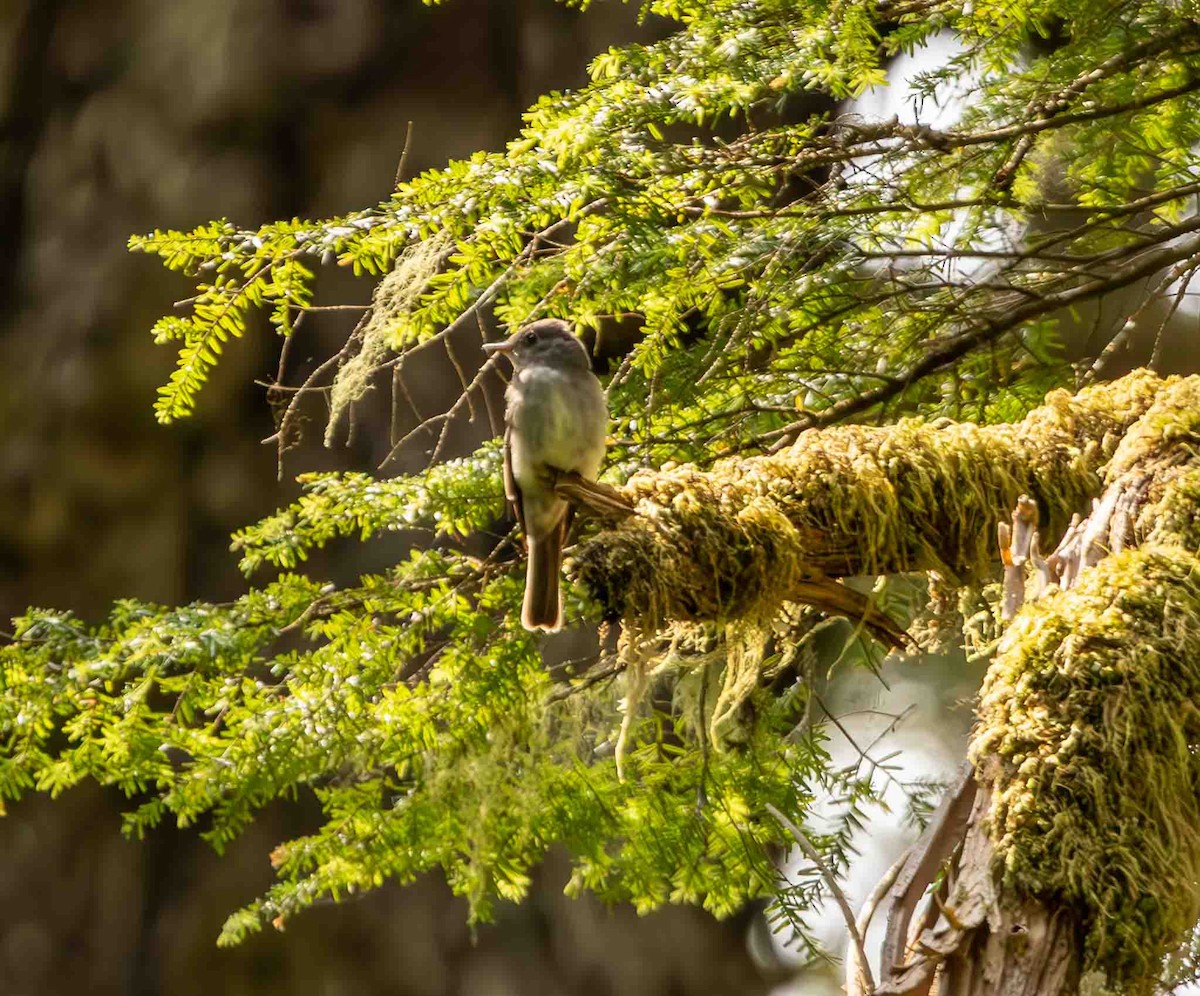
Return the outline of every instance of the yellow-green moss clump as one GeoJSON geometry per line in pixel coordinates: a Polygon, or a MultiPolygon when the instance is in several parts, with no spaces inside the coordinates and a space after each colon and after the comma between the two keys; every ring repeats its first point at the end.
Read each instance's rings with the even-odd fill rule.
{"type": "Polygon", "coordinates": [[[1168,540],[1193,552],[1200,552],[1200,467],[1179,468],[1174,474],[1169,489],[1158,501],[1145,507],[1137,522],[1138,533],[1147,537],[1147,543],[1160,543],[1168,540]]]}
{"type": "Polygon", "coordinates": [[[1195,552],[1200,551],[1200,391],[1200,378],[1192,377],[1167,383],[1153,405],[1122,439],[1106,471],[1106,484],[1122,483],[1135,493],[1140,491],[1141,505],[1129,540],[1139,544],[1170,543],[1195,552]]]}
{"type": "Polygon", "coordinates": [[[1083,574],[1077,587],[1026,607],[1007,633],[984,683],[971,757],[978,767],[998,758],[990,830],[1008,885],[1050,903],[1067,903],[1086,928],[1085,967],[1100,968],[1125,992],[1149,991],[1160,974],[1163,958],[1189,936],[1200,915],[1200,593],[1200,558],[1179,547],[1127,551],[1109,558],[1083,574]]]}
{"type": "Polygon", "coordinates": [[[792,448],[777,455],[720,461],[708,472],[687,466],[635,476],[626,489],[640,513],[577,548],[574,558],[576,574],[611,615],[635,618],[652,629],[672,620],[727,621],[769,615],[800,580],[811,576],[892,573],[934,568],[966,579],[993,559],[995,520],[1025,492],[1037,501],[1048,529],[1057,530],[1101,488],[1100,472],[1123,434],[1150,406],[1166,381],[1140,370],[1120,380],[1072,395],[1057,390],[1021,423],[986,427],[907,420],[887,427],[843,426],[805,434],[792,448]]]}
{"type": "MultiPolygon", "coordinates": [[[[1166,459],[1177,466],[1193,462],[1197,456],[1196,446],[1200,443],[1200,377],[1172,378],[1162,381],[1153,402],[1142,417],[1132,424],[1121,440],[1106,470],[1106,480],[1111,483],[1130,472],[1146,470],[1151,464],[1157,465],[1166,459]]],[[[1164,486],[1170,483],[1164,479],[1164,486]]]]}

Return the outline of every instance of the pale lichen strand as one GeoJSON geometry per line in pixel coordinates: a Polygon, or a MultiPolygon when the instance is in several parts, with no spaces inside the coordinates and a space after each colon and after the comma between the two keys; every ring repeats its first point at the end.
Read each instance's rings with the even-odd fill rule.
{"type": "Polygon", "coordinates": [[[775,455],[723,460],[707,471],[685,466],[638,474],[625,489],[640,513],[575,548],[574,572],[612,617],[636,618],[644,628],[657,629],[674,620],[729,622],[770,618],[799,580],[817,575],[875,574],[937,569],[965,579],[974,576],[991,561],[995,514],[1026,492],[1038,502],[1048,528],[1057,529],[1099,491],[1103,466],[1128,428],[1145,413],[1166,382],[1145,370],[1072,395],[1057,390],[1021,423],[991,426],[904,421],[887,427],[843,426],[804,435],[788,450],[775,455]]]}
{"type": "Polygon", "coordinates": [[[1146,496],[1131,537],[1145,545],[1110,556],[1080,576],[1078,586],[1027,606],[1004,636],[981,693],[971,758],[994,781],[990,831],[1007,883],[1019,892],[1053,904],[1069,904],[1084,926],[1084,970],[1100,969],[1120,992],[1141,993],[1156,989],[1165,957],[1188,940],[1200,915],[1200,651],[1200,377],[1166,383],[1152,408],[1122,440],[1106,473],[1106,482],[1138,481],[1146,496]]]}
{"type": "Polygon", "coordinates": [[[349,343],[358,347],[339,367],[330,389],[328,414],[324,443],[328,448],[334,444],[340,426],[349,409],[366,395],[389,355],[405,345],[405,319],[427,288],[430,280],[437,272],[452,241],[444,232],[410,245],[376,286],[371,308],[349,343]]]}

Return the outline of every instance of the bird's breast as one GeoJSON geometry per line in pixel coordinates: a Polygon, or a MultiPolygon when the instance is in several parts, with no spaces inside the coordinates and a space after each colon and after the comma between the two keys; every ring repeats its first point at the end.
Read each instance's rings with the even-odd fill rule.
{"type": "Polygon", "coordinates": [[[511,382],[507,393],[509,421],[512,427],[510,442],[514,476],[524,488],[549,468],[576,472],[590,479],[596,478],[603,460],[607,430],[607,411],[604,397],[598,381],[589,371],[560,371],[539,366],[520,370],[511,382]]]}

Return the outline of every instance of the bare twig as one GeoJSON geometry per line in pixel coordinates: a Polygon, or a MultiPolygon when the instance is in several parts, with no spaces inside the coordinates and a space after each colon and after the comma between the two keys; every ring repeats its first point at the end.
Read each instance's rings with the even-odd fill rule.
{"type": "Polygon", "coordinates": [[[413,138],[414,122],[410,119],[407,124],[406,134],[400,158],[396,170],[393,189],[398,188],[402,182],[413,138]]]}
{"type": "Polygon", "coordinates": [[[909,853],[907,860],[888,894],[890,901],[887,931],[881,953],[881,976],[886,981],[890,973],[898,972],[903,964],[911,918],[921,897],[941,866],[958,846],[966,829],[976,794],[973,770],[969,764],[964,764],[957,783],[946,795],[921,837],[909,853]]]}
{"type": "Polygon", "coordinates": [[[1020,495],[1012,512],[1011,524],[1000,523],[997,527],[1001,560],[1004,568],[1003,595],[1001,615],[1004,620],[1012,619],[1024,603],[1026,594],[1025,567],[1031,556],[1031,550],[1037,540],[1038,510],[1036,502],[1027,495],[1020,495]]]}
{"type": "Polygon", "coordinates": [[[973,319],[959,332],[930,344],[923,359],[912,365],[899,379],[845,398],[820,411],[806,413],[803,419],[761,436],[760,443],[774,442],[769,450],[776,452],[788,445],[803,431],[836,423],[872,408],[894,397],[910,384],[951,365],[963,356],[1037,318],[1121,288],[1152,275],[1175,262],[1200,254],[1200,238],[1194,234],[1200,227],[1200,216],[1195,216],[1173,227],[1167,242],[1142,253],[1141,257],[1115,269],[1107,278],[1090,280],[1062,290],[1050,291],[1024,303],[998,302],[995,309],[973,319]]]}
{"type": "Polygon", "coordinates": [[[615,654],[600,661],[583,675],[555,687],[547,696],[546,702],[558,702],[588,689],[621,673],[626,667],[625,661],[615,654]]]}
{"type": "MultiPolygon", "coordinates": [[[[874,915],[879,905],[891,889],[900,873],[905,866],[912,848],[905,849],[901,855],[881,878],[865,901],[856,920],[856,927],[861,938],[866,938],[874,915]]],[[[867,996],[861,985],[862,979],[858,973],[847,970],[844,987],[847,996],[867,996]]]]}
{"type": "MultiPolygon", "coordinates": [[[[1162,32],[1139,44],[1130,47],[1095,66],[1082,74],[1051,98],[1030,104],[1026,110],[1026,118],[1049,118],[1069,107],[1072,100],[1079,97],[1094,84],[1117,73],[1122,72],[1146,60],[1176,47],[1180,40],[1195,35],[1199,26],[1193,22],[1187,22],[1172,31],[1162,32]]],[[[1018,168],[1034,144],[1034,134],[1025,134],[1019,139],[1010,158],[997,172],[992,182],[998,189],[1007,189],[1014,178],[1018,168]]]]}

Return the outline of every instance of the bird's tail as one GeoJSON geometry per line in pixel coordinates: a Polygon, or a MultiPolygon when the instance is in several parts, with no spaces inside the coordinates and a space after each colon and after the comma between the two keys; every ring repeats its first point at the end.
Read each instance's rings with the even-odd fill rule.
{"type": "Polygon", "coordinates": [[[522,623],[526,629],[558,630],[562,624],[562,614],[560,594],[560,578],[563,549],[567,527],[567,516],[563,515],[548,533],[540,537],[527,536],[528,559],[526,585],[522,614],[522,623]]]}

